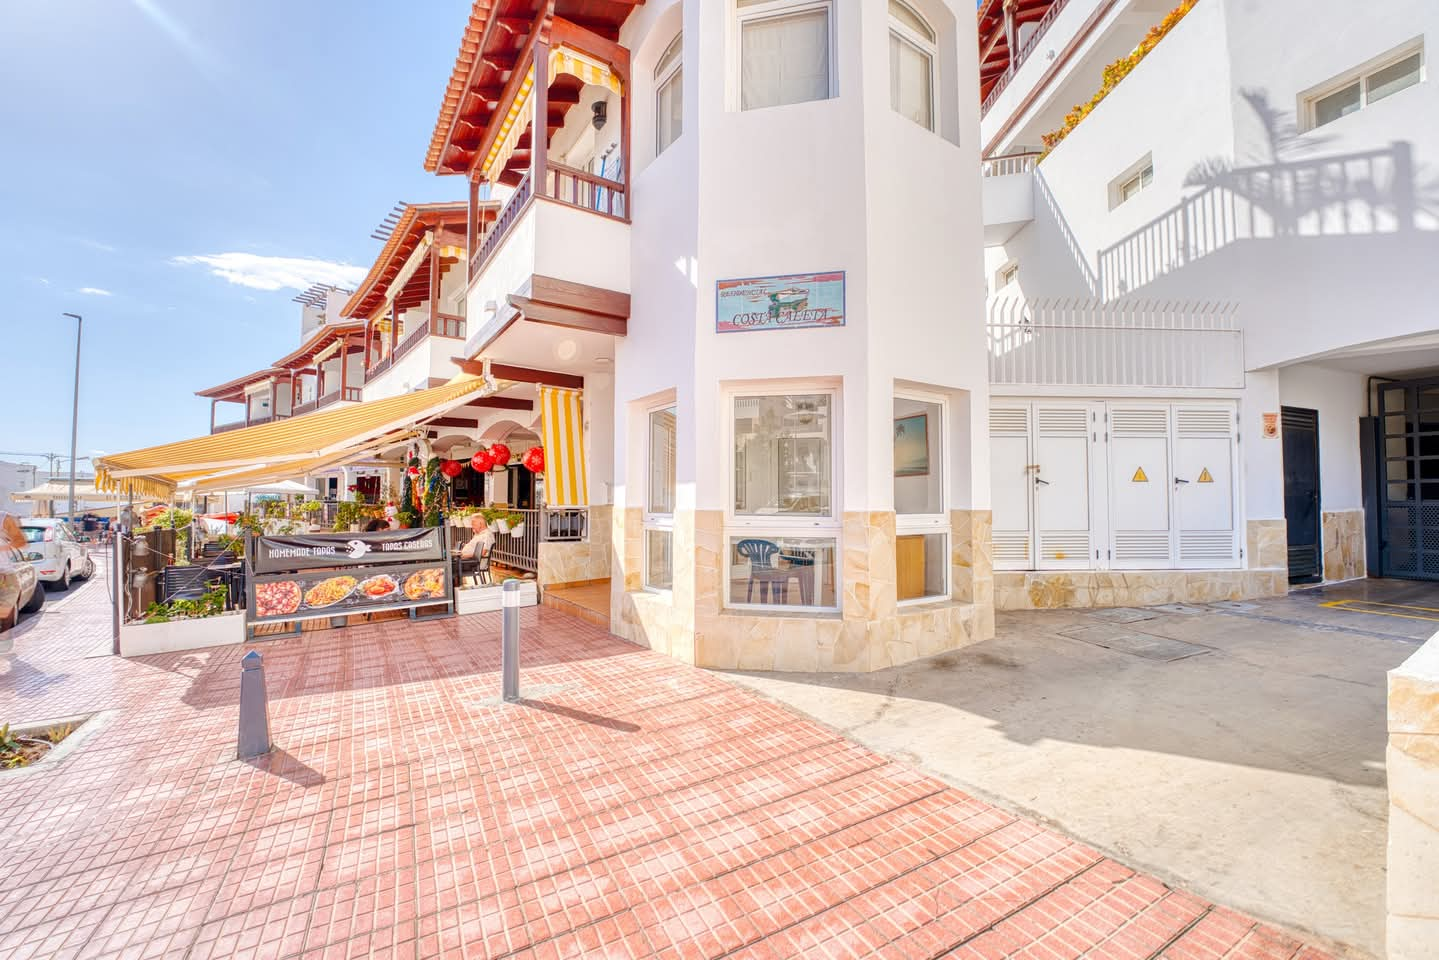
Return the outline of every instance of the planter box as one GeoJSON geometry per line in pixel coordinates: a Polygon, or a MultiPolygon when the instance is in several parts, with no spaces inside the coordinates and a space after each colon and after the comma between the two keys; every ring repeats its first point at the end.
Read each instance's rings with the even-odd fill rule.
{"type": "Polygon", "coordinates": [[[213,617],[152,624],[138,623],[122,625],[120,633],[120,652],[122,656],[131,657],[245,643],[244,613],[229,613],[213,617]]]}
{"type": "MultiPolygon", "coordinates": [[[[484,586],[458,589],[456,593],[456,613],[461,615],[500,611],[502,607],[502,587],[498,584],[484,586]]],[[[521,606],[538,606],[538,594],[536,580],[521,581],[520,596],[521,606]]]]}

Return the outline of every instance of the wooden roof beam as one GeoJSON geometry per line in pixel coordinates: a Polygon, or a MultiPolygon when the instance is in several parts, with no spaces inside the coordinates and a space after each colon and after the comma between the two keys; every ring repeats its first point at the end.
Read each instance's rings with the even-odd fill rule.
{"type": "MultiPolygon", "coordinates": [[[[491,375],[500,380],[540,384],[570,389],[583,389],[583,377],[575,375],[505,364],[491,362],[489,366],[491,375]]],[[[484,361],[453,357],[453,361],[463,372],[478,376],[483,374],[485,365],[484,361]]]]}

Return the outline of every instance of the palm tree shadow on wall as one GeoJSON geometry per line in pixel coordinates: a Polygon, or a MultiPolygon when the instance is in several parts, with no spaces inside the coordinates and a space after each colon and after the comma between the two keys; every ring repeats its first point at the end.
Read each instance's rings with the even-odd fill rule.
{"type": "MultiPolygon", "coordinates": [[[[1227,265],[1261,269],[1272,279],[1297,270],[1324,281],[1343,278],[1321,270],[1326,258],[1366,257],[1361,247],[1387,243],[1413,246],[1421,233],[1425,242],[1439,239],[1439,177],[1422,183],[1409,141],[1396,141],[1375,150],[1316,155],[1332,138],[1324,135],[1300,134],[1291,113],[1272,107],[1264,90],[1246,89],[1239,93],[1262,130],[1266,156],[1261,163],[1239,165],[1229,158],[1213,157],[1194,165],[1183,184],[1194,192],[1140,228],[1098,252],[1092,287],[1105,301],[1123,297],[1221,254],[1227,265]]],[[[1221,288],[1214,295],[1233,296],[1221,288]]]]}

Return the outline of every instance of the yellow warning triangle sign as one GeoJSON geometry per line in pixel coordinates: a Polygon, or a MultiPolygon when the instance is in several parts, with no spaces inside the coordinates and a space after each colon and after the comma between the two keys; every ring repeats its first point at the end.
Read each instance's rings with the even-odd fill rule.
{"type": "Polygon", "coordinates": [[[1137,483],[1144,483],[1149,482],[1146,474],[1142,467],[1139,467],[1136,471],[1132,478],[1132,482],[1137,483]]]}
{"type": "Polygon", "coordinates": [[[1204,468],[1198,478],[1198,483],[1214,483],[1213,478],[1207,468],[1204,468]]]}

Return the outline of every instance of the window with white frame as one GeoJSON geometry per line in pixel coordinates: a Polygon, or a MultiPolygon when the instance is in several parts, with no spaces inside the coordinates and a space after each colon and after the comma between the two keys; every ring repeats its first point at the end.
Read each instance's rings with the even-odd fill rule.
{"type": "Polygon", "coordinates": [[[1422,47],[1409,46],[1396,55],[1380,60],[1375,64],[1325,85],[1316,93],[1305,98],[1307,128],[1312,129],[1330,123],[1421,82],[1424,78],[1424,59],[1422,47]]]}
{"type": "Polygon", "coordinates": [[[681,52],[682,46],[682,34],[677,34],[661,56],[655,72],[656,100],[656,157],[681,135],[683,122],[683,92],[681,52]]]}
{"type": "Polygon", "coordinates": [[[645,508],[643,518],[644,585],[649,589],[670,590],[673,583],[673,519],[675,504],[676,472],[676,409],[672,404],[664,407],[650,410],[647,417],[647,474],[645,508]]]}
{"type": "Polygon", "coordinates": [[[1152,184],[1154,173],[1153,155],[1146,155],[1143,159],[1131,167],[1110,183],[1110,209],[1116,208],[1132,199],[1152,184]]]}
{"type": "Polygon", "coordinates": [[[930,131],[935,127],[934,93],[935,89],[936,37],[932,28],[914,9],[899,0],[889,0],[890,91],[892,108],[930,131]]]}
{"type": "Polygon", "coordinates": [[[833,97],[832,38],[832,0],[736,0],[738,20],[740,108],[746,110],[826,99],[833,97]]]}
{"type": "Polygon", "coordinates": [[[727,397],[733,488],[726,520],[726,606],[735,608],[838,611],[839,537],[841,522],[836,494],[837,390],[801,388],[791,391],[738,392],[727,397]]]}
{"type": "Polygon", "coordinates": [[[996,291],[1003,289],[1016,282],[1019,274],[1019,264],[1017,260],[1012,260],[1001,267],[995,274],[995,287],[996,291]]]}
{"type": "Polygon", "coordinates": [[[919,394],[897,394],[893,401],[893,490],[896,519],[896,576],[897,598],[900,603],[933,601],[950,596],[950,525],[948,510],[945,432],[948,406],[943,399],[919,394]]]}

